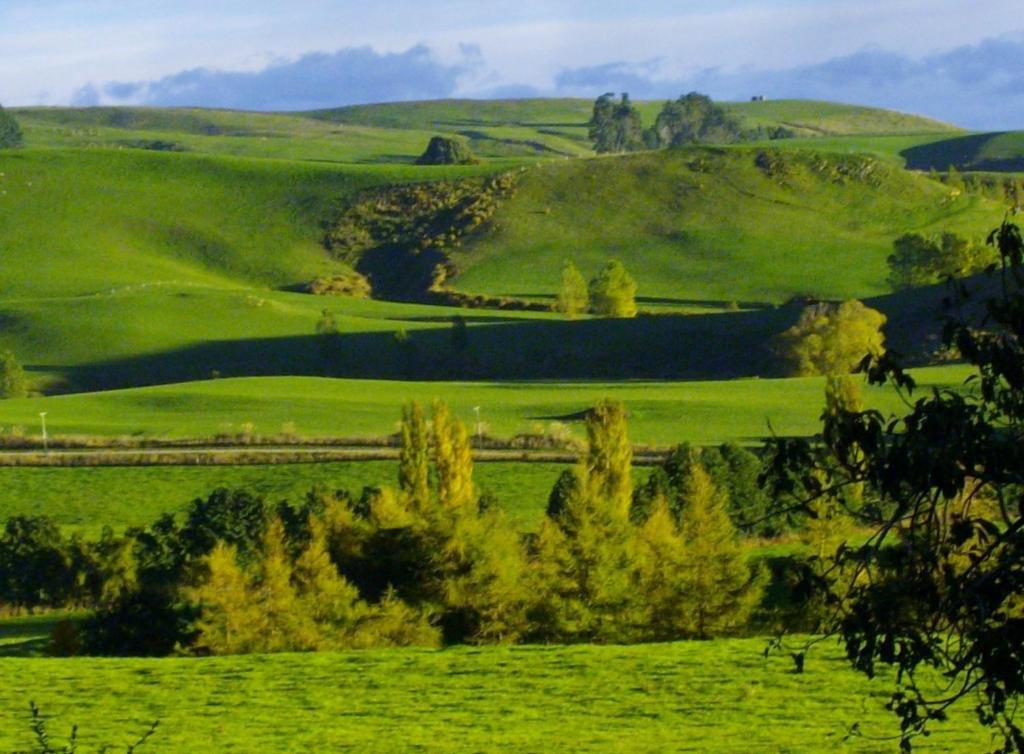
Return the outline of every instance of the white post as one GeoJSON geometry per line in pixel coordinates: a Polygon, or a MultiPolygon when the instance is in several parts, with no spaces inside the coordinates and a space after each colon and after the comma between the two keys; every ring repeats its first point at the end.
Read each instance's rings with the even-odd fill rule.
{"type": "Polygon", "coordinates": [[[47,412],[44,411],[39,413],[41,421],[42,431],[42,437],[44,449],[44,452],[48,453],[48,441],[46,425],[46,418],[47,412]]]}
{"type": "Polygon", "coordinates": [[[474,410],[476,417],[476,432],[478,440],[482,439],[482,427],[480,417],[480,406],[475,406],[473,410],[474,410]]]}

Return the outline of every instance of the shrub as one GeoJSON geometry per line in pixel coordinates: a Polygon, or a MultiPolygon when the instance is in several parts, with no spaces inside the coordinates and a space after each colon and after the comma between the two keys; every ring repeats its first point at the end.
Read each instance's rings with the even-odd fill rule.
{"type": "Polygon", "coordinates": [[[455,165],[474,164],[478,162],[465,140],[460,138],[447,136],[434,136],[429,143],[423,154],[417,159],[416,164],[421,165],[455,165]]]}

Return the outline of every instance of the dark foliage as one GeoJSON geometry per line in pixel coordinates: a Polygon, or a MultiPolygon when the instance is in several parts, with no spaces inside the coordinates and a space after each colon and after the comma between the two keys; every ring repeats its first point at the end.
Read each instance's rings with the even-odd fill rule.
{"type": "Polygon", "coordinates": [[[416,164],[421,165],[459,165],[474,164],[478,162],[468,144],[464,139],[446,136],[433,136],[423,154],[417,159],[416,164]]]}
{"type": "Polygon", "coordinates": [[[23,135],[20,127],[16,120],[6,111],[0,106],[0,149],[9,148],[13,148],[21,146],[23,139],[23,135]]]}
{"type": "MultiPolygon", "coordinates": [[[[985,302],[984,315],[972,322],[950,315],[944,329],[944,344],[959,351],[976,372],[962,390],[935,390],[911,403],[905,417],[886,417],[875,411],[825,413],[822,445],[790,440],[777,442],[772,462],[776,489],[788,493],[802,487],[810,496],[795,506],[813,513],[813,498],[831,497],[874,534],[860,546],[843,545],[831,559],[832,571],[843,578],[823,578],[816,585],[832,611],[831,628],[843,642],[852,666],[873,677],[879,665],[895,666],[897,682],[889,707],[901,718],[903,751],[934,721],[945,720],[949,706],[966,697],[974,700],[979,721],[1000,735],[1002,752],[1024,752],[1024,734],[1013,717],[1024,690],[1024,433],[1024,245],[1019,228],[1008,220],[987,239],[1000,258],[1001,294],[985,302]],[[924,667],[943,673],[949,687],[936,694],[917,680],[924,667]]],[[[863,367],[872,383],[889,382],[910,397],[915,383],[888,357],[865,361],[863,367]]],[[[951,312],[969,294],[962,283],[952,287],[951,312]]]]}

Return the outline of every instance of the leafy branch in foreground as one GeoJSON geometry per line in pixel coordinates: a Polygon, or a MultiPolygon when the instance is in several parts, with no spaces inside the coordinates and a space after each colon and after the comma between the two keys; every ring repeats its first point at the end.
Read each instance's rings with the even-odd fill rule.
{"type": "MultiPolygon", "coordinates": [[[[952,705],[973,698],[978,721],[995,732],[1001,753],[1024,752],[1024,735],[1014,716],[1024,692],[1024,244],[1019,227],[1007,220],[987,238],[999,256],[1000,292],[972,315],[950,315],[944,324],[943,341],[975,369],[961,389],[938,389],[912,401],[915,384],[889,354],[864,360],[861,367],[873,384],[891,383],[904,397],[909,414],[889,418],[876,411],[839,409],[824,414],[822,442],[779,440],[774,443],[771,478],[778,493],[792,495],[793,507],[815,518],[819,501],[827,499],[871,533],[863,543],[841,543],[822,563],[810,585],[828,608],[820,628],[840,639],[853,666],[870,677],[883,665],[895,669],[895,687],[888,706],[901,720],[900,749],[910,752],[914,737],[928,734],[931,723],[945,720],[952,705]]],[[[971,297],[964,282],[951,282],[949,311],[970,312],[963,304],[971,297]]]]}
{"type": "MultiPolygon", "coordinates": [[[[78,725],[73,725],[66,744],[61,746],[52,742],[47,727],[47,722],[38,706],[31,700],[30,705],[30,725],[35,741],[32,749],[11,753],[15,754],[75,754],[78,750],[78,725]]],[[[124,749],[125,754],[133,754],[155,734],[160,721],[155,721],[135,741],[124,749]]],[[[97,750],[101,754],[115,750],[111,745],[104,745],[97,750]]]]}

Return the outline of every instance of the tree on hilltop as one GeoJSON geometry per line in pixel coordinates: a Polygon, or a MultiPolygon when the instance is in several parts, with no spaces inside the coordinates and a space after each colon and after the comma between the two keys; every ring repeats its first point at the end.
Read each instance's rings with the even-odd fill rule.
{"type": "Polygon", "coordinates": [[[719,105],[715,104],[708,96],[693,91],[673,101],[666,102],[658,116],[655,123],[644,135],[649,147],[665,147],[703,143],[731,143],[741,139],[742,131],[739,121],[719,105]]]}
{"type": "Polygon", "coordinates": [[[622,93],[619,103],[615,103],[613,93],[606,93],[595,100],[591,119],[588,125],[588,135],[597,153],[620,153],[643,148],[643,132],[640,112],[631,104],[628,93],[622,93]]]}

